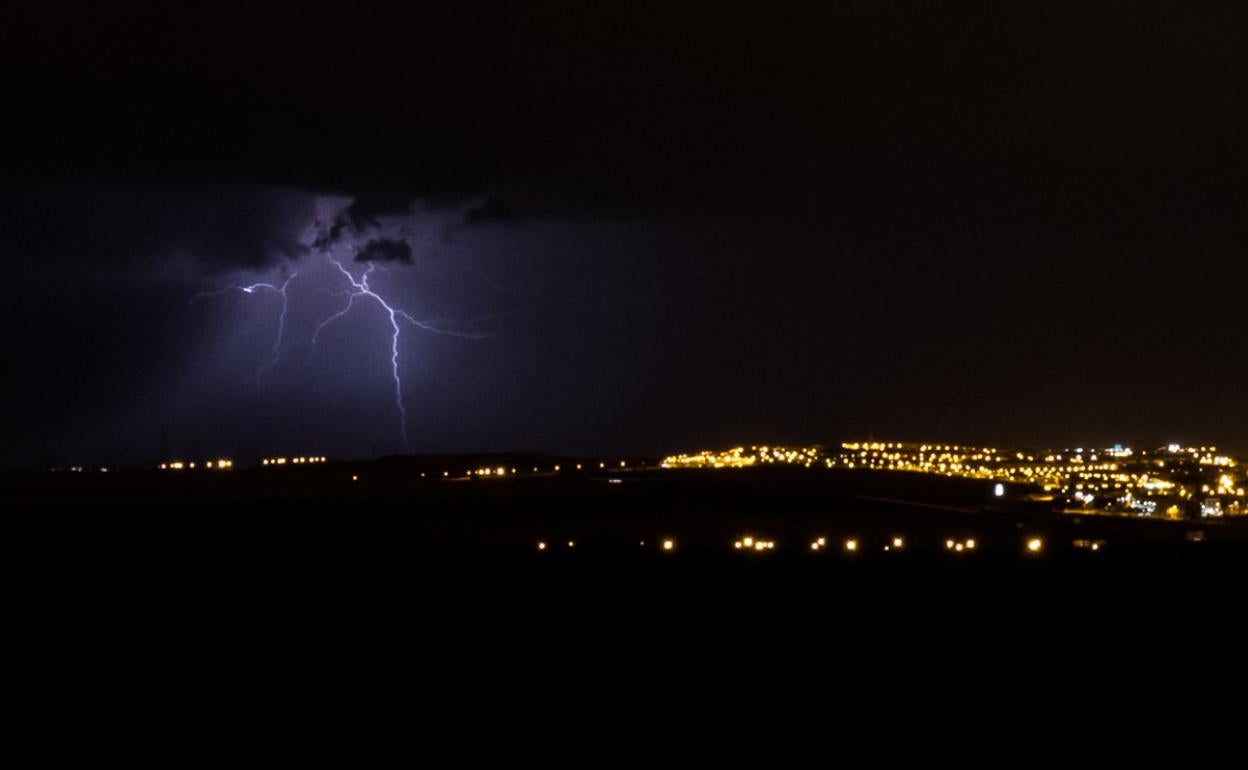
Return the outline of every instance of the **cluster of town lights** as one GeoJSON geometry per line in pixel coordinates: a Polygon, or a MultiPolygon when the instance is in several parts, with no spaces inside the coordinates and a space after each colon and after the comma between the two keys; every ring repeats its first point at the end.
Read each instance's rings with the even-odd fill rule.
{"type": "Polygon", "coordinates": [[[739,550],[751,550],[759,552],[774,550],[776,544],[775,541],[755,537],[751,535],[747,535],[734,542],[734,549],[739,550]]]}
{"type": "Polygon", "coordinates": [[[727,469],[779,464],[836,469],[911,472],[992,481],[992,496],[1004,499],[1007,484],[1021,485],[1048,500],[1059,499],[1081,511],[1148,516],[1157,515],[1172,519],[1248,515],[1248,479],[1243,469],[1246,462],[1218,452],[1217,447],[1171,444],[1154,449],[1137,450],[1119,445],[1101,449],[1029,450],[927,443],[861,441],[843,443],[838,447],[799,447],[741,446],[722,451],[709,450],[671,455],[661,462],[662,469],[702,468],[727,469]]]}
{"type": "Polygon", "coordinates": [[[957,553],[962,553],[968,551],[973,551],[976,547],[976,540],[971,537],[961,541],[957,541],[953,539],[946,539],[945,544],[945,549],[957,553]]]}
{"type": "Polygon", "coordinates": [[[194,470],[198,468],[213,470],[228,470],[233,469],[234,465],[233,460],[229,459],[219,458],[219,459],[203,461],[199,463],[191,461],[178,460],[160,463],[159,470],[172,470],[176,471],[187,470],[194,470]]]}
{"type": "Polygon", "coordinates": [[[263,458],[261,462],[262,466],[283,466],[288,464],[293,465],[318,464],[327,462],[327,458],[323,456],[301,456],[289,458],[283,457],[263,458]]]}
{"type": "Polygon", "coordinates": [[[693,454],[680,454],[667,457],[661,463],[662,468],[736,468],[771,464],[811,466],[817,462],[819,452],[817,447],[788,447],[753,446],[749,447],[736,447],[723,452],[704,451],[693,454]]]}

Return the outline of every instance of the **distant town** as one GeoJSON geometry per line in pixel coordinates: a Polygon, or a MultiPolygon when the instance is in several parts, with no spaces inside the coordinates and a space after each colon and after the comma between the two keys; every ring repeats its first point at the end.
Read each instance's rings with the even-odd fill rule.
{"type": "Polygon", "coordinates": [[[1210,446],[1189,447],[1176,444],[1139,450],[1123,446],[1045,450],[899,442],[860,441],[843,443],[837,448],[756,446],[674,455],[663,459],[662,468],[742,468],[773,464],[796,465],[809,468],[886,471],[930,474],[993,481],[1000,496],[1007,485],[1022,486],[1031,499],[1051,501],[1058,507],[1071,512],[1110,513],[1172,519],[1212,518],[1247,514],[1245,460],[1225,454],[1210,446]]]}
{"type": "MultiPolygon", "coordinates": [[[[1215,447],[1171,444],[1146,450],[1122,446],[1047,450],[901,442],[855,441],[834,446],[754,446],[669,455],[660,461],[620,460],[552,463],[547,466],[498,466],[458,467],[419,475],[446,479],[497,478],[533,475],[548,476],[564,472],[705,469],[739,469],[772,465],[819,469],[839,469],[930,474],[995,482],[997,495],[1022,496],[1070,512],[1118,514],[1178,520],[1248,515],[1246,460],[1221,452],[1215,447]]],[[[159,463],[160,471],[234,470],[234,462],[226,457],[200,461],[176,460],[159,463]]],[[[329,458],[323,456],[264,457],[261,468],[280,468],[327,464],[329,458]]]]}

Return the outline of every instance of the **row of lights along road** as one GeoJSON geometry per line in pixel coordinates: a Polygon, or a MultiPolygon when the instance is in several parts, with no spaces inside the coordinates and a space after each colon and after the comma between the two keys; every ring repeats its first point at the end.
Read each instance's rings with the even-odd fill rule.
{"type": "MultiPolygon", "coordinates": [[[[775,550],[776,541],[747,535],[733,542],[733,550],[760,552],[775,550]]],[[[961,540],[947,539],[944,544],[946,550],[956,553],[970,552],[977,549],[977,541],[973,538],[966,538],[961,540]]],[[[1044,540],[1039,537],[1028,537],[1024,543],[1024,549],[1029,554],[1040,554],[1044,548],[1044,540]]],[[[881,549],[886,552],[901,551],[908,546],[903,536],[894,536],[881,549]]],[[[842,543],[842,550],[848,554],[855,554],[863,550],[863,543],[857,538],[846,538],[842,543]]],[[[1089,541],[1077,540],[1074,546],[1098,552],[1105,541],[1089,541]]],[[[818,552],[826,549],[828,542],[826,537],[821,536],[811,541],[809,547],[812,552],[818,552]]],[[[665,538],[660,541],[660,549],[665,552],[673,552],[676,548],[675,539],[665,538]]],[[[537,551],[548,551],[552,545],[545,541],[538,541],[537,551]]],[[[571,550],[577,546],[574,540],[568,540],[564,547],[571,550]]],[[[638,545],[645,547],[647,541],[641,540],[638,545]]]]}

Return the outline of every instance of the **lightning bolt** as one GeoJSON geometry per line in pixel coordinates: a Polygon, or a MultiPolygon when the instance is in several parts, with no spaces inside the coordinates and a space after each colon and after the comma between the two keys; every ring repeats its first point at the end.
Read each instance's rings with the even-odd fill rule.
{"type": "Polygon", "coordinates": [[[279,286],[269,283],[261,282],[248,285],[235,285],[211,292],[202,292],[192,297],[189,302],[193,303],[205,298],[219,296],[235,291],[250,295],[254,294],[262,290],[280,295],[282,299],[279,317],[277,334],[272,349],[273,356],[270,361],[258,369],[255,376],[257,387],[262,387],[262,377],[264,372],[276,366],[280,359],[281,348],[285,334],[285,327],[289,302],[287,289],[293,279],[297,277],[297,273],[293,273],[279,286]]]}
{"type": "Polygon", "coordinates": [[[407,429],[407,415],[403,398],[403,390],[399,359],[399,342],[401,334],[400,319],[424,331],[467,339],[480,339],[488,335],[458,332],[441,327],[438,322],[418,320],[404,310],[394,307],[372,289],[368,281],[377,267],[371,262],[358,280],[335,258],[327,256],[328,261],[349,281],[351,289],[345,292],[348,298],[347,305],[341,310],[328,317],[317,326],[312,336],[312,341],[315,346],[321,332],[330,324],[348,314],[354,307],[357,299],[364,298],[375,302],[386,312],[391,328],[391,372],[394,383],[394,401],[400,418],[400,430],[405,448],[411,449],[407,429]]]}
{"type": "MultiPolygon", "coordinates": [[[[334,296],[346,296],[346,306],[326,318],[317,325],[311,336],[311,342],[315,347],[322,332],[331,324],[349,314],[359,301],[374,301],[387,315],[390,328],[390,364],[393,387],[394,402],[399,418],[399,428],[405,448],[410,451],[411,446],[407,426],[407,414],[404,401],[400,362],[400,339],[404,322],[423,331],[472,340],[487,338],[488,334],[453,329],[457,322],[442,320],[422,320],[391,304],[371,287],[370,282],[378,266],[371,262],[358,279],[338,260],[326,253],[326,259],[346,279],[348,287],[341,291],[329,292],[334,296]]],[[[195,295],[191,302],[236,291],[248,295],[271,293],[282,297],[276,337],[272,349],[272,358],[255,372],[257,387],[263,387],[264,374],[279,364],[285,339],[289,301],[288,287],[299,273],[292,273],[280,284],[261,282],[248,285],[235,285],[195,295]]]]}
{"type": "Polygon", "coordinates": [[[282,300],[277,333],[273,347],[273,357],[269,362],[256,371],[256,377],[257,387],[261,387],[261,378],[264,372],[276,366],[280,359],[281,347],[284,336],[289,300],[287,289],[292,280],[296,277],[298,273],[292,273],[283,283],[279,290],[268,284],[255,284],[250,287],[242,287],[245,293],[253,293],[256,287],[264,287],[280,293],[282,300]]]}

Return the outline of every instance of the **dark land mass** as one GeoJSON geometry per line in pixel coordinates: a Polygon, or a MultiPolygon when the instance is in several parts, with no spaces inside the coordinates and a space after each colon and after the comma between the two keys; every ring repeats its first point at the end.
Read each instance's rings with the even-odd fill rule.
{"type": "MultiPolygon", "coordinates": [[[[43,474],[6,477],[0,490],[18,595],[12,626],[23,731],[53,751],[84,746],[150,746],[171,738],[183,751],[229,747],[255,738],[293,747],[450,746],[463,758],[494,749],[551,757],[582,739],[641,753],[674,740],[707,752],[818,750],[964,757],[1002,741],[1060,754],[1077,743],[1184,751],[1242,735],[1248,719],[1244,586],[1248,584],[1248,526],[1243,522],[1172,522],[1057,514],[1016,488],[998,500],[987,483],[912,475],[775,468],[721,471],[600,470],[588,459],[584,470],[461,481],[439,478],[447,457],[210,473],[43,474]],[[746,533],[778,543],[774,551],[743,553],[731,545],[746,533]],[[944,546],[950,538],[977,544],[959,555],[944,546]],[[1043,537],[1043,551],[1029,555],[1024,542],[1043,537]],[[1075,540],[1099,542],[1098,551],[1074,547],[1075,540]],[[809,550],[820,535],[829,547],[809,550]]],[[[492,464],[574,468],[573,458],[454,458],[464,469],[492,464]]]]}

